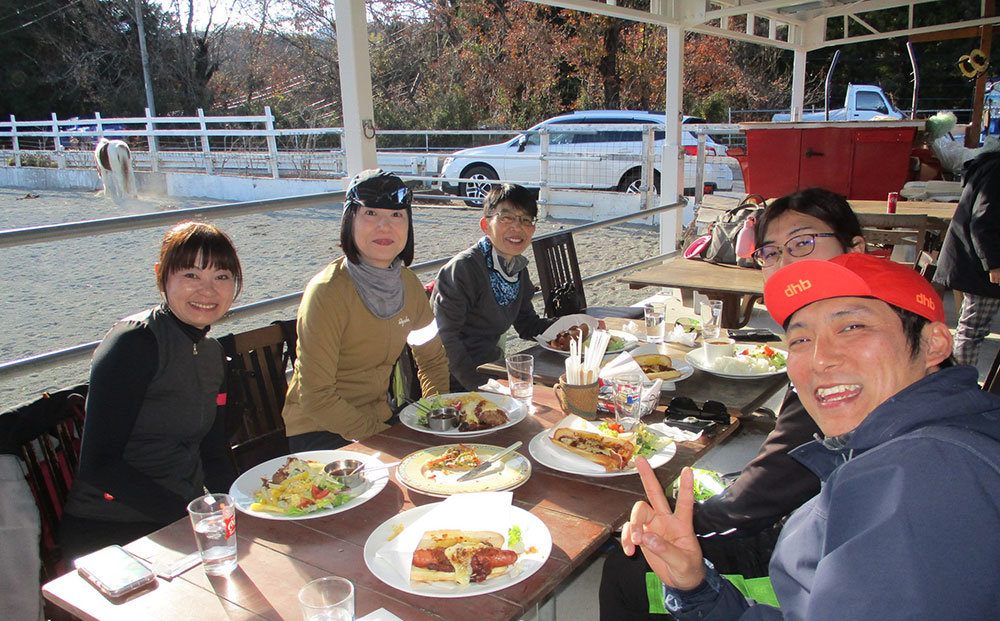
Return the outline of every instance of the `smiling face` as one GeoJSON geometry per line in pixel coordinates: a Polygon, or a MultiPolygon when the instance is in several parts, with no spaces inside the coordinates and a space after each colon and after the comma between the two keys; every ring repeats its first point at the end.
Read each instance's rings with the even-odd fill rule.
{"type": "Polygon", "coordinates": [[[488,218],[481,218],[481,229],[488,237],[499,255],[506,260],[523,253],[530,245],[532,236],[535,229],[535,225],[525,225],[521,220],[531,220],[532,217],[509,201],[501,202],[496,213],[488,218]]]}
{"type": "MultiPolygon", "coordinates": [[[[166,275],[164,292],[168,307],[178,319],[197,328],[204,328],[218,321],[229,310],[236,293],[236,281],[231,271],[207,264],[204,268],[196,267],[181,268],[166,275]]],[[[202,265],[201,254],[196,258],[195,265],[202,265]]],[[[161,269],[160,264],[156,264],[157,273],[161,269]]]]}
{"type": "Polygon", "coordinates": [[[367,207],[359,205],[353,221],[353,233],[355,245],[362,260],[374,267],[388,268],[405,247],[408,235],[409,216],[405,209],[387,209],[367,207]]]}
{"type": "Polygon", "coordinates": [[[864,240],[858,236],[851,248],[845,249],[836,237],[817,237],[812,252],[806,256],[800,257],[791,256],[784,247],[788,241],[800,235],[812,233],[817,234],[834,232],[830,225],[819,218],[806,214],[790,210],[785,212],[770,222],[765,232],[761,246],[774,245],[782,248],[778,261],[773,265],[761,267],[765,281],[783,266],[802,260],[827,260],[848,252],[860,252],[864,250],[864,240]]]}
{"type": "Polygon", "coordinates": [[[788,375],[806,409],[827,437],[840,435],[857,427],[877,406],[934,370],[950,353],[950,334],[944,324],[934,321],[923,328],[920,351],[911,356],[901,319],[887,303],[872,298],[841,297],[818,301],[801,308],[790,317],[786,335],[789,344],[788,375]]]}

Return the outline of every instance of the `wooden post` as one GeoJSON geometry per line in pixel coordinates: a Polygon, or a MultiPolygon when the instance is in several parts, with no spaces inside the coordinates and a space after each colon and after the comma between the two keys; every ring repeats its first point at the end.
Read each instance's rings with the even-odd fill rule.
{"type": "Polygon", "coordinates": [[[197,110],[199,119],[201,135],[201,143],[205,170],[206,174],[213,174],[213,165],[206,125],[204,113],[202,107],[197,110]]]}
{"type": "Polygon", "coordinates": [[[95,143],[104,137],[103,126],[103,122],[99,111],[94,111],[97,135],[95,143]]]}
{"type": "Polygon", "coordinates": [[[14,153],[15,167],[20,168],[22,165],[21,160],[21,156],[19,148],[19,140],[17,136],[17,127],[14,113],[10,115],[12,138],[12,144],[14,153]]]}
{"type": "Polygon", "coordinates": [[[549,127],[544,127],[540,129],[539,152],[539,176],[540,188],[539,201],[544,207],[544,213],[538,214],[542,218],[547,217],[551,191],[549,182],[550,174],[549,157],[550,141],[551,139],[549,127]]]}
{"type": "MultiPolygon", "coordinates": [[[[965,146],[971,148],[979,147],[981,133],[987,71],[983,71],[976,79],[972,106],[972,118],[965,135],[965,146]]],[[[979,49],[983,51],[989,62],[993,35],[993,26],[988,24],[980,27],[980,44],[979,49]]],[[[995,13],[994,0],[985,0],[983,8],[983,17],[993,17],[995,13]]]]}
{"type": "Polygon", "coordinates": [[[66,167],[65,157],[63,153],[63,149],[61,143],[57,114],[52,112],[52,129],[54,136],[54,146],[57,162],[57,167],[60,169],[65,169],[66,167]]]}
{"type": "Polygon", "coordinates": [[[265,123],[267,132],[266,136],[266,140],[268,148],[268,152],[269,166],[272,178],[279,179],[278,160],[276,141],[274,130],[273,115],[269,106],[265,106],[265,123]]]}
{"type": "Polygon", "coordinates": [[[147,136],[151,166],[151,170],[154,172],[159,172],[158,144],[156,139],[152,116],[149,108],[145,108],[145,112],[147,136]]]}

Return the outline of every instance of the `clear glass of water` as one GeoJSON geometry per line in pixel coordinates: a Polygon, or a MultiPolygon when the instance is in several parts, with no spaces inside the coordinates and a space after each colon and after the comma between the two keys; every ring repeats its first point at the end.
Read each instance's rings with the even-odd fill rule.
{"type": "Polygon", "coordinates": [[[508,374],[508,383],[512,397],[526,405],[530,405],[533,395],[533,368],[534,360],[531,354],[515,354],[506,357],[505,361],[508,374]]]}
{"type": "Polygon", "coordinates": [[[658,302],[651,302],[644,305],[644,314],[647,342],[652,343],[662,343],[664,339],[665,327],[665,304],[658,302]]]}
{"type": "Polygon", "coordinates": [[[643,386],[643,379],[638,376],[626,375],[613,378],[612,383],[614,399],[616,422],[622,426],[626,432],[631,431],[640,422],[642,409],[641,400],[641,394],[643,386]]]}
{"type": "Polygon", "coordinates": [[[703,305],[701,326],[703,342],[719,338],[721,331],[721,319],[723,304],[722,300],[711,300],[703,305]]]}
{"type": "Polygon", "coordinates": [[[355,602],[354,585],[347,579],[336,576],[329,576],[314,580],[306,584],[298,593],[298,597],[304,621],[353,621],[355,613],[355,602]]]}
{"type": "Polygon", "coordinates": [[[210,575],[228,575],[237,567],[237,548],[235,506],[231,495],[218,493],[206,495],[191,501],[187,507],[205,572],[210,575]]]}

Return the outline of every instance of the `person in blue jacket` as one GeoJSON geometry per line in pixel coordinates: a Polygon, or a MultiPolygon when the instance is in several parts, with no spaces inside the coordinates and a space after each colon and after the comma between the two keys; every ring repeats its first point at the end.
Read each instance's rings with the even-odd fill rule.
{"type": "Polygon", "coordinates": [[[678,619],[994,619],[1000,609],[1000,536],[1000,398],[979,389],[976,369],[951,362],[952,337],[944,322],[942,302],[928,282],[912,269],[868,255],[849,253],[828,261],[802,261],[779,270],[765,285],[765,302],[772,317],[785,328],[789,346],[788,375],[823,435],[791,453],[821,479],[821,492],[789,517],[770,562],[770,577],[781,609],[754,603],[704,562],[692,525],[692,476],[689,469],[682,474],[676,509],[672,512],[649,464],[639,458],[639,470],[649,502],[637,502],[621,536],[624,552],[633,554],[637,545],[663,584],[664,607],[678,619]]]}

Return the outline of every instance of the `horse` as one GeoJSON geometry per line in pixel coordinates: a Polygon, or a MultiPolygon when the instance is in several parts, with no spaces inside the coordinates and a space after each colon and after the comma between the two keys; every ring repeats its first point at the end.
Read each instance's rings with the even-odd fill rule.
{"type": "Polygon", "coordinates": [[[108,140],[102,137],[94,150],[94,157],[105,196],[109,193],[115,202],[119,203],[123,197],[137,198],[136,186],[132,168],[131,153],[127,143],[121,140],[108,140]]]}

